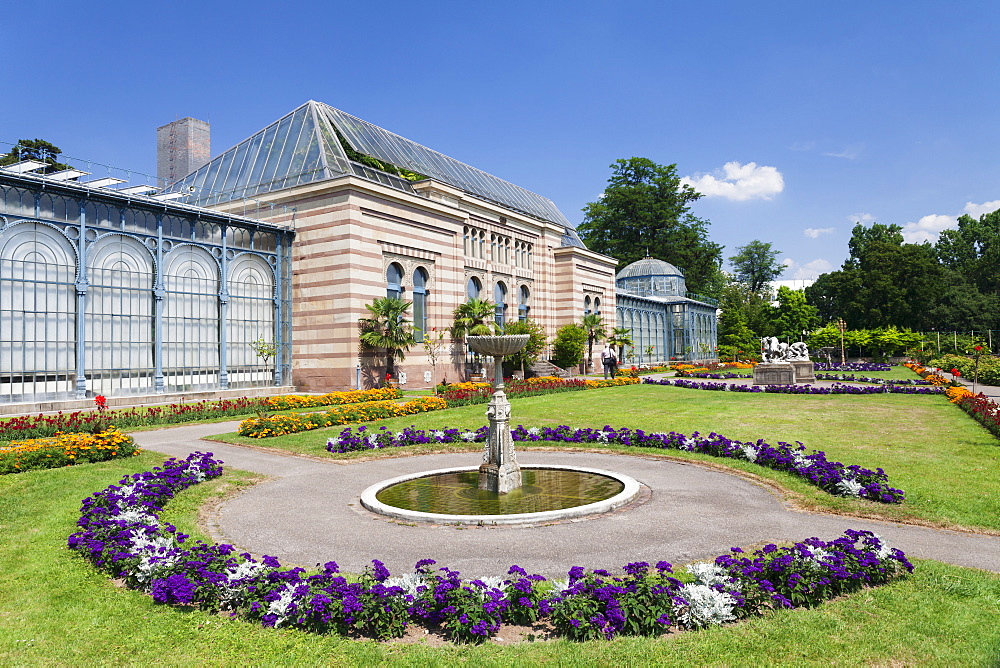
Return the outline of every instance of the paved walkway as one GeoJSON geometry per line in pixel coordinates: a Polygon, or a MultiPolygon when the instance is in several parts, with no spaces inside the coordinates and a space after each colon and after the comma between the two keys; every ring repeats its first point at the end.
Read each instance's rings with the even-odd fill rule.
{"type": "Polygon", "coordinates": [[[769,490],[740,477],[695,464],[673,462],[647,456],[594,453],[521,451],[518,461],[523,465],[560,463],[613,470],[632,476],[650,490],[645,501],[611,514],[539,527],[450,527],[396,523],[360,508],[359,495],[370,484],[405,473],[478,463],[478,453],[458,453],[400,457],[367,462],[323,461],[199,440],[205,436],[236,430],[236,421],[134,433],[141,447],[179,457],[198,450],[213,452],[228,465],[273,477],[223,504],[214,517],[215,538],[251,552],[276,556],[285,564],[310,567],[334,559],[345,571],[360,572],[374,557],[383,560],[394,573],[408,572],[419,559],[432,558],[469,576],[503,575],[512,563],[548,576],[562,577],[572,565],[614,569],[629,562],[666,560],[678,564],[726,553],[730,547],[817,537],[829,540],[852,528],[874,530],[912,557],[927,558],[1000,572],[1000,538],[792,510],[769,490]]]}

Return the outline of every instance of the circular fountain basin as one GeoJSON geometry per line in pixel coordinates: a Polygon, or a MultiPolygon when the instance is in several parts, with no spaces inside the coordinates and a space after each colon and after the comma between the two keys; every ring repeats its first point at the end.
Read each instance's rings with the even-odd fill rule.
{"type": "Polygon", "coordinates": [[[631,502],[640,492],[640,484],[631,477],[605,470],[581,467],[551,465],[535,467],[521,467],[523,484],[521,488],[503,495],[478,489],[478,467],[462,467],[420,472],[385,480],[368,487],[361,496],[361,504],[372,512],[399,519],[438,524],[501,525],[542,523],[608,512],[631,502]]]}

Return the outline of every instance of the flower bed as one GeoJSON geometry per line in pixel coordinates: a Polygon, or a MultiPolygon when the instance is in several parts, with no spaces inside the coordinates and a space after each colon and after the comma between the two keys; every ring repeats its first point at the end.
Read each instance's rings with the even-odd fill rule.
{"type": "Polygon", "coordinates": [[[884,363],[854,362],[856,363],[846,363],[842,364],[836,363],[814,363],[814,371],[846,371],[863,372],[886,371],[891,370],[892,365],[884,363]]]}
{"type": "Polygon", "coordinates": [[[335,392],[317,396],[285,395],[272,397],[228,399],[162,406],[113,410],[81,411],[51,415],[24,416],[0,420],[0,440],[48,437],[60,432],[87,432],[110,422],[123,429],[161,424],[173,424],[198,420],[240,416],[271,410],[387,400],[400,397],[402,393],[390,388],[362,391],[335,392]]]}
{"type": "Polygon", "coordinates": [[[995,436],[1000,437],[1000,405],[980,393],[975,395],[964,388],[950,388],[947,392],[952,399],[951,400],[974,419],[981,424],[995,436]]]}
{"type": "Polygon", "coordinates": [[[354,582],[342,576],[335,561],[327,562],[320,572],[308,576],[302,567],[283,570],[277,558],[265,556],[259,561],[229,545],[187,541],[173,526],[160,523],[157,514],[178,491],[221,474],[222,465],[209,454],[195,453],[184,460],[168,460],[163,467],[130,476],[83,501],[77,532],[68,537],[68,546],[129,587],[149,592],[157,603],[222,611],[271,627],[295,628],[320,633],[363,634],[378,638],[400,637],[411,622],[440,627],[452,640],[477,642],[496,634],[502,624],[528,624],[547,619],[556,633],[575,640],[632,635],[658,636],[673,628],[694,630],[760,614],[771,609],[808,606],[870,586],[881,585],[914,570],[902,551],[888,547],[874,532],[852,531],[828,543],[814,537],[788,547],[769,545],[747,556],[739,547],[709,563],[691,564],[675,578],[671,564],[660,560],[654,569],[645,561],[626,564],[623,576],[573,566],[564,584],[511,565],[507,576],[463,581],[459,572],[443,567],[433,571],[434,559],[418,561],[413,574],[394,577],[378,559],[354,582]]]}
{"type": "Polygon", "coordinates": [[[912,370],[919,375],[925,380],[936,386],[952,385],[953,383],[937,372],[916,363],[907,362],[903,365],[912,370]]]}
{"type": "MultiPolygon", "coordinates": [[[[697,452],[719,457],[748,461],[770,469],[791,473],[832,494],[858,497],[885,503],[901,503],[904,499],[904,491],[888,486],[888,477],[881,467],[874,471],[857,466],[828,461],[824,452],[815,450],[806,455],[803,443],[792,444],[781,442],[773,446],[761,440],[752,443],[732,440],[713,432],[706,437],[696,432],[689,436],[677,433],[654,433],[625,428],[617,429],[611,427],[574,429],[567,426],[536,428],[526,428],[520,425],[510,432],[515,442],[552,442],[582,444],[606,444],[697,452]]],[[[356,432],[350,428],[344,429],[338,437],[329,439],[326,450],[337,453],[426,444],[473,442],[485,442],[488,435],[488,425],[475,430],[449,429],[426,431],[411,427],[394,434],[384,428],[370,432],[366,427],[359,427],[356,432]]]]}
{"type": "Polygon", "coordinates": [[[842,381],[890,385],[911,385],[915,386],[926,385],[934,385],[934,383],[928,380],[918,379],[889,379],[873,377],[857,376],[845,374],[829,374],[818,373],[814,376],[818,380],[842,381]]]}
{"type": "Polygon", "coordinates": [[[9,446],[0,447],[0,474],[20,473],[31,470],[55,468],[77,464],[98,462],[138,455],[140,451],[130,436],[121,432],[113,425],[97,433],[75,433],[63,434],[53,437],[12,442],[9,446]]]}
{"type": "Polygon", "coordinates": [[[443,399],[436,397],[422,397],[401,404],[393,401],[383,401],[339,406],[324,412],[289,414],[245,419],[241,422],[238,431],[239,435],[254,438],[265,438],[343,424],[368,421],[408,415],[447,408],[448,404],[443,399]]]}
{"type": "Polygon", "coordinates": [[[905,394],[940,394],[944,391],[939,387],[922,387],[889,385],[871,386],[854,386],[837,384],[827,387],[820,387],[809,385],[740,385],[725,383],[700,382],[683,379],[652,379],[646,378],[642,383],[686,388],[693,389],[738,392],[824,395],[837,394],[865,395],[890,393],[905,394]]]}
{"type": "MultiPolygon", "coordinates": [[[[531,396],[538,396],[558,392],[575,391],[635,384],[640,383],[636,377],[617,377],[613,379],[566,379],[548,376],[550,377],[538,377],[525,380],[505,380],[505,392],[509,398],[531,396]]],[[[487,383],[464,383],[449,386],[439,392],[439,396],[448,402],[448,407],[454,407],[488,402],[493,392],[492,385],[487,383]]]]}

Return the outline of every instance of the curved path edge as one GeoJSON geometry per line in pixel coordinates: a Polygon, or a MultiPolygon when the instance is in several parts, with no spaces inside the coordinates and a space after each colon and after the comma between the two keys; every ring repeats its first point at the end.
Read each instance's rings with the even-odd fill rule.
{"type": "Polygon", "coordinates": [[[415,525],[379,516],[360,507],[361,492],[371,484],[400,475],[476,463],[478,455],[467,453],[435,454],[362,461],[326,461],[200,439],[236,429],[238,422],[177,427],[131,434],[142,448],[181,458],[195,451],[211,451],[228,466],[270,476],[266,481],[221,504],[216,513],[216,529],[224,540],[252,553],[275,555],[283,564],[310,567],[333,559],[346,571],[359,572],[375,558],[383,560],[393,573],[409,572],[416,561],[430,557],[469,576],[504,575],[511,564],[551,577],[563,577],[571,566],[614,569],[633,561],[669,561],[676,564],[711,558],[728,552],[730,547],[799,540],[815,535],[827,541],[850,529],[872,529],[912,558],[926,558],[1000,573],[1000,537],[791,509],[769,486],[699,463],[602,452],[520,451],[521,465],[567,464],[612,470],[631,476],[651,490],[646,502],[600,516],[531,527],[470,527],[415,525]]]}

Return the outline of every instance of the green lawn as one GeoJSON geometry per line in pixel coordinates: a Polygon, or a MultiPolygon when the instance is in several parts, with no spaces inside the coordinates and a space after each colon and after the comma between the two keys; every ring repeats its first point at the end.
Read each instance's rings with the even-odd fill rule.
{"type": "MultiPolygon", "coordinates": [[[[479,646],[380,643],[262,628],[221,616],[154,605],[148,595],[120,588],[64,546],[74,527],[81,499],[128,474],[162,463],[162,456],[146,453],[134,459],[0,477],[0,629],[0,659],[7,665],[395,665],[449,665],[466,662],[492,666],[548,663],[562,665],[858,665],[994,665],[1000,658],[1000,576],[934,562],[918,562],[915,575],[882,588],[865,591],[809,610],[781,611],[727,627],[650,639],[624,638],[609,642],[529,642],[507,646],[495,643],[479,646]]],[[[230,470],[223,478],[188,490],[172,502],[164,519],[177,524],[181,531],[198,536],[197,508],[227,487],[249,484],[249,475],[230,470]]]]}
{"type": "MultiPolygon", "coordinates": [[[[626,426],[650,431],[715,432],[736,440],[801,441],[809,448],[826,451],[829,458],[849,464],[886,469],[892,486],[905,490],[908,499],[901,505],[886,505],[863,500],[834,497],[792,476],[747,463],[667,450],[671,456],[721,463],[780,484],[804,506],[869,517],[918,522],[945,527],[967,527],[1000,534],[1000,441],[941,396],[901,395],[792,395],[715,392],[659,386],[637,385],[514,399],[512,425],[549,426],[564,424],[576,427],[626,426]]],[[[371,455],[367,452],[333,456],[325,451],[327,439],[340,433],[342,426],[267,439],[251,439],[228,433],[217,438],[226,442],[277,448],[305,454],[345,458],[371,455]]],[[[485,424],[485,405],[475,405],[376,422],[393,430],[414,424],[422,428],[477,427],[485,424]]]]}

